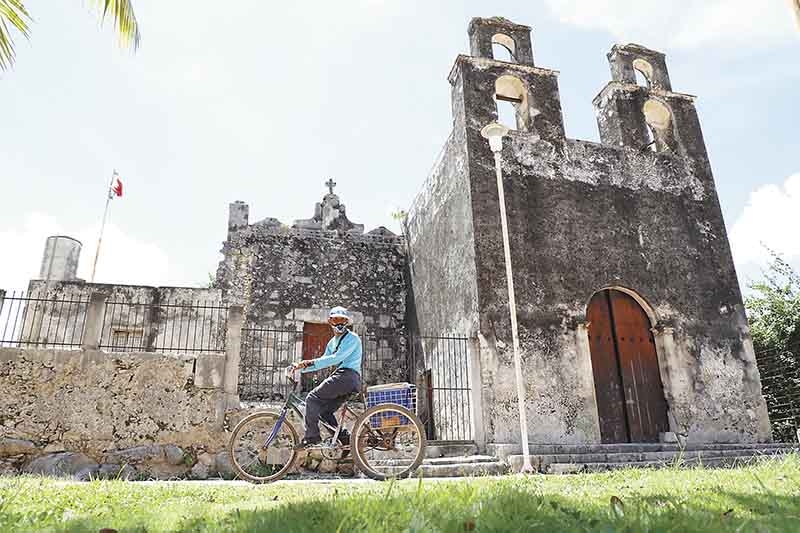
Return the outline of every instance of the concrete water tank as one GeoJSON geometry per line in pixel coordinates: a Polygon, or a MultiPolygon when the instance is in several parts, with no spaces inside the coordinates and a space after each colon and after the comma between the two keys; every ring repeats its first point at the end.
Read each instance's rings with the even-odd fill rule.
{"type": "Polygon", "coordinates": [[[81,242],[73,238],[66,236],[59,235],[57,236],[51,236],[47,238],[42,261],[39,278],[43,280],[63,281],[76,280],[79,259],[82,246],[81,242]]]}

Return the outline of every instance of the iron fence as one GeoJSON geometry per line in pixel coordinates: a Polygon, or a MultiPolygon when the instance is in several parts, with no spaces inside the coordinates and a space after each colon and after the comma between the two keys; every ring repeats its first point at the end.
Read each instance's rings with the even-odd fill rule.
{"type": "Polygon", "coordinates": [[[133,301],[132,300],[107,300],[103,313],[99,349],[115,352],[142,351],[153,352],[224,352],[227,326],[227,308],[214,301],[193,300],[188,302],[176,300],[160,301],[133,301]]]}
{"type": "Polygon", "coordinates": [[[758,353],[756,358],[761,378],[762,392],[766,401],[774,439],[783,442],[798,442],[800,438],[800,344],[785,349],[765,350],[758,353]]]}
{"type": "MultiPolygon", "coordinates": [[[[288,386],[284,376],[285,370],[292,362],[317,357],[323,353],[332,334],[311,333],[296,329],[242,328],[242,345],[240,353],[239,395],[242,400],[252,401],[275,400],[283,399],[288,392],[288,386]]],[[[361,336],[364,354],[362,364],[363,382],[367,386],[383,382],[409,381],[408,346],[406,337],[366,334],[361,336]]],[[[328,368],[319,371],[304,373],[302,379],[302,391],[307,392],[327,377],[332,370],[328,368]]]]}
{"type": "Polygon", "coordinates": [[[444,441],[462,441],[467,442],[473,440],[469,347],[470,339],[462,336],[452,336],[434,337],[430,336],[414,338],[415,361],[424,362],[424,372],[421,380],[425,390],[429,413],[422,418],[427,427],[428,439],[444,441]]]}
{"type": "Polygon", "coordinates": [[[239,372],[238,393],[241,400],[248,401],[279,400],[285,398],[289,391],[289,386],[282,374],[286,367],[298,359],[297,338],[297,332],[293,330],[286,330],[255,328],[243,328],[241,334],[240,367],[239,372]]]}
{"type": "Polygon", "coordinates": [[[82,344],[88,298],[65,296],[56,296],[45,298],[28,295],[23,291],[13,291],[4,295],[0,294],[0,347],[25,347],[73,349],[79,349],[82,344]]]}
{"type": "MultiPolygon", "coordinates": [[[[362,373],[365,386],[385,383],[408,382],[418,386],[418,413],[425,426],[429,439],[447,441],[469,441],[473,440],[471,410],[471,386],[469,376],[469,339],[465,337],[428,337],[366,333],[361,335],[363,350],[362,373]]],[[[240,399],[247,401],[280,401],[290,392],[284,376],[285,368],[295,361],[320,355],[330,338],[330,334],[322,335],[291,329],[259,328],[246,327],[242,331],[242,340],[238,390],[240,399]]],[[[304,374],[302,388],[306,393],[328,376],[332,369],[304,374]]]]}

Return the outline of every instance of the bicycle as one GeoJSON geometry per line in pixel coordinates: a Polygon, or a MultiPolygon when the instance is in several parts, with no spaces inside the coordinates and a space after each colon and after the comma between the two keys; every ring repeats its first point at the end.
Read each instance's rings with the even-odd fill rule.
{"type": "MultiPolygon", "coordinates": [[[[332,459],[345,458],[350,451],[356,468],[372,479],[405,478],[412,475],[424,459],[426,440],[424,429],[415,413],[403,406],[395,403],[383,403],[369,407],[361,414],[353,410],[350,404],[359,399],[364,400],[364,392],[356,392],[347,397],[339,410],[339,425],[335,428],[320,419],[320,425],[332,435],[319,444],[306,450],[320,450],[324,458],[332,459]],[[349,445],[339,442],[340,430],[352,420],[349,445]]],[[[228,446],[228,454],[239,477],[258,484],[280,480],[289,473],[302,450],[296,450],[299,439],[296,429],[287,419],[290,412],[294,412],[304,424],[304,400],[297,394],[300,380],[296,380],[291,372],[285,374],[292,387],[280,411],[261,411],[244,417],[234,428],[228,446]]]]}

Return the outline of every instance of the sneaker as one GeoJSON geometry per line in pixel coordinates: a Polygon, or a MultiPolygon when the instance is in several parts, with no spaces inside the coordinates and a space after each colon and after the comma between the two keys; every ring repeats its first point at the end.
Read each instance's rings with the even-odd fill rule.
{"type": "Polygon", "coordinates": [[[303,438],[299,444],[295,448],[295,450],[299,450],[308,449],[317,446],[322,442],[320,437],[315,438],[303,438]]]}

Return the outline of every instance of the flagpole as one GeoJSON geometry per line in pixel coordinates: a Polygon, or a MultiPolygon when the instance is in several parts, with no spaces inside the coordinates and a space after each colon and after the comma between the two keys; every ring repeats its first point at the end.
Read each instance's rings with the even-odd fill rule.
{"type": "Polygon", "coordinates": [[[96,268],[99,256],[105,224],[112,194],[112,190],[114,179],[117,175],[117,171],[115,169],[112,174],[107,193],[107,198],[102,219],[96,251],[94,259],[90,281],[90,283],[93,283],[95,278],[96,268]]]}

